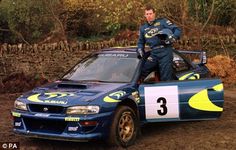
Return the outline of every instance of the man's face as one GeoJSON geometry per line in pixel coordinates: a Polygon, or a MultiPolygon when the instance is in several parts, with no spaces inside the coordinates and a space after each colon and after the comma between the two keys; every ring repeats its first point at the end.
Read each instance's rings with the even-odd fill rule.
{"type": "Polygon", "coordinates": [[[150,10],[145,10],[145,17],[148,23],[149,22],[156,20],[155,19],[155,14],[152,9],[150,10]]]}

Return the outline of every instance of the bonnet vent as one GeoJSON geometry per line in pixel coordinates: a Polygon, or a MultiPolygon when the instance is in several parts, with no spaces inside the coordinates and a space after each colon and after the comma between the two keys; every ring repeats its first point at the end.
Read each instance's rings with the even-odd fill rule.
{"type": "Polygon", "coordinates": [[[87,85],[85,84],[71,83],[60,83],[60,85],[59,83],[57,87],[60,88],[69,88],[72,89],[70,88],[77,89],[87,89],[87,85]]]}

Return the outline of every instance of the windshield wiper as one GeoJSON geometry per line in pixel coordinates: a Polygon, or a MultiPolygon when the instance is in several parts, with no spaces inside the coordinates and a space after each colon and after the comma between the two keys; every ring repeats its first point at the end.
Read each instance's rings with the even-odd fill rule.
{"type": "Polygon", "coordinates": [[[110,83],[126,83],[128,82],[120,81],[111,81],[97,80],[76,80],[79,82],[97,82],[110,83]]]}
{"type": "Polygon", "coordinates": [[[60,81],[64,81],[77,82],[83,82],[81,83],[86,82],[95,82],[110,83],[128,83],[125,81],[113,81],[101,80],[93,79],[79,80],[73,80],[65,78],[61,78],[63,79],[60,79],[60,81]]]}
{"type": "Polygon", "coordinates": [[[75,82],[77,81],[65,78],[59,79],[61,81],[70,81],[75,82]]]}
{"type": "Polygon", "coordinates": [[[76,80],[79,82],[108,82],[106,81],[93,79],[88,80],[90,79],[86,80],[76,80]]]}

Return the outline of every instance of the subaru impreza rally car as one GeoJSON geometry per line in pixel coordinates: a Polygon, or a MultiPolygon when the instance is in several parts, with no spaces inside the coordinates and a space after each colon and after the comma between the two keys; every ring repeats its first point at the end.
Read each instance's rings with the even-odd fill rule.
{"type": "Polygon", "coordinates": [[[158,76],[158,71],[150,73],[142,83],[139,78],[140,71],[145,59],[138,59],[134,48],[125,47],[127,48],[112,48],[106,49],[89,56],[78,63],[59,80],[37,88],[25,93],[16,100],[12,111],[12,115],[14,119],[14,132],[20,134],[32,137],[61,140],[86,141],[94,139],[103,139],[114,145],[126,147],[134,143],[139,131],[140,126],[146,123],[155,122],[183,121],[216,119],[222,114],[224,101],[223,94],[223,85],[219,79],[215,78],[209,78],[210,73],[205,65],[207,57],[204,51],[173,51],[174,55],[173,64],[175,80],[171,81],[159,81],[158,76]],[[200,60],[198,63],[189,61],[183,54],[199,54],[200,60]]]}

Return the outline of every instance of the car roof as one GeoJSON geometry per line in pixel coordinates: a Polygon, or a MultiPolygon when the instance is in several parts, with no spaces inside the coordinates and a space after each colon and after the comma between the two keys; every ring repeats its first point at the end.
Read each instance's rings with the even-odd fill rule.
{"type": "Polygon", "coordinates": [[[101,49],[100,53],[101,52],[122,52],[120,53],[129,52],[136,52],[136,48],[138,47],[135,46],[131,46],[127,47],[113,47],[101,49]]]}
{"type": "MultiPolygon", "coordinates": [[[[101,49],[98,53],[111,53],[109,52],[115,53],[113,52],[118,53],[135,53],[137,48],[137,46],[128,46],[126,47],[113,47],[105,48],[101,49]]],[[[176,53],[182,53],[180,52],[189,53],[195,53],[204,52],[201,50],[178,50],[174,49],[172,50],[176,53]]],[[[148,47],[145,47],[145,51],[147,52],[152,50],[148,47]]]]}
{"type": "MultiPolygon", "coordinates": [[[[118,52],[123,53],[128,53],[126,52],[132,53],[136,53],[137,46],[128,46],[126,47],[112,47],[101,49],[100,53],[101,52],[109,52],[107,53],[111,52],[113,52],[120,53],[118,52]]],[[[145,51],[150,51],[151,49],[149,47],[145,47],[145,51]]]]}

